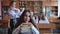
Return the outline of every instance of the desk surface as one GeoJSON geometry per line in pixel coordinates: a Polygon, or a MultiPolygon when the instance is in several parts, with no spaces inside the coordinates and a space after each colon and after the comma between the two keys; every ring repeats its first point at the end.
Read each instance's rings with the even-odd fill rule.
{"type": "Polygon", "coordinates": [[[39,24],[38,22],[37,27],[40,28],[56,28],[58,26],[56,26],[57,22],[59,25],[60,21],[60,18],[59,20],[57,16],[51,17],[49,15],[48,19],[50,23],[51,24],[40,24],[42,23],[39,24]],[[55,23],[56,23],[56,24],[55,24],[55,23]]]}
{"type": "Polygon", "coordinates": [[[60,23],[60,18],[59,20],[57,16],[50,17],[50,15],[48,18],[49,22],[54,23],[60,23]]]}
{"type": "Polygon", "coordinates": [[[57,26],[53,23],[47,24],[39,24],[38,22],[37,27],[40,28],[55,28],[57,26]]]}

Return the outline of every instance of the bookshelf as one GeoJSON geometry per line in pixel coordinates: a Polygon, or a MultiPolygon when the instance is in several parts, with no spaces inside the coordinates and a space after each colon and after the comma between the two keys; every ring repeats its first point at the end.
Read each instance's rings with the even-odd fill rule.
{"type": "Polygon", "coordinates": [[[28,1],[27,4],[29,7],[33,7],[34,5],[34,1],[28,1]]]}
{"type": "Polygon", "coordinates": [[[51,6],[51,11],[54,12],[55,12],[55,16],[58,16],[58,6],[51,6]]]}
{"type": "Polygon", "coordinates": [[[25,8],[33,11],[35,15],[39,15],[40,11],[42,11],[42,1],[19,1],[19,4],[20,8],[24,7],[25,8]]]}
{"type": "MultiPolygon", "coordinates": [[[[56,16],[58,11],[57,8],[58,8],[57,5],[57,0],[44,0],[40,1],[36,0],[15,0],[17,3],[16,7],[17,6],[19,8],[25,8],[33,11],[35,15],[39,15],[40,12],[43,11],[43,7],[47,6],[51,7],[50,11],[55,11],[56,12],[56,16]]],[[[5,7],[5,6],[10,7],[10,6],[9,3],[10,5],[10,0],[6,0],[5,2],[5,0],[2,2],[2,6],[5,7]]]]}
{"type": "Polygon", "coordinates": [[[35,1],[34,9],[34,13],[37,15],[39,15],[42,10],[42,1],[35,1]]]}
{"type": "Polygon", "coordinates": [[[27,1],[27,5],[26,9],[28,9],[34,12],[34,1],[27,1]]]}
{"type": "Polygon", "coordinates": [[[26,2],[24,1],[19,1],[19,7],[21,8],[25,7],[26,9],[26,2]]]}

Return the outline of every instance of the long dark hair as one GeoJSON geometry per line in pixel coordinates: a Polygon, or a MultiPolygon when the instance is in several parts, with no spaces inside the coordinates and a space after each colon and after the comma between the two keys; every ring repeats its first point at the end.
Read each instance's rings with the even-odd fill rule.
{"type": "MultiPolygon", "coordinates": [[[[19,23],[20,25],[23,21],[24,23],[24,17],[26,13],[27,12],[31,13],[30,12],[29,10],[24,10],[24,11],[20,17],[20,23],[19,23]]],[[[28,21],[31,22],[31,19],[28,21]]],[[[29,17],[30,17],[30,16],[29,15],[29,17]]]]}
{"type": "MultiPolygon", "coordinates": [[[[22,24],[24,21],[24,17],[26,13],[27,12],[31,13],[30,12],[29,10],[24,10],[24,11],[20,17],[20,23],[19,21],[18,26],[22,24]]],[[[30,14],[29,18],[30,17],[29,23],[30,22],[38,29],[34,21],[31,16],[30,14]]]]}

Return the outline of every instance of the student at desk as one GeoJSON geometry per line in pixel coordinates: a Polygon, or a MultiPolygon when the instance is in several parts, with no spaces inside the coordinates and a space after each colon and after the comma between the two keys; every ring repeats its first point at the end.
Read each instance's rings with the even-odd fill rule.
{"type": "Polygon", "coordinates": [[[40,12],[40,14],[38,18],[39,18],[38,22],[41,23],[49,23],[48,18],[43,15],[43,12],[40,12]]]}
{"type": "Polygon", "coordinates": [[[51,11],[50,14],[50,16],[56,16],[55,11],[51,11]]]}
{"type": "Polygon", "coordinates": [[[38,19],[39,20],[37,15],[33,17],[35,18],[34,19],[35,23],[38,23],[38,19]]]}

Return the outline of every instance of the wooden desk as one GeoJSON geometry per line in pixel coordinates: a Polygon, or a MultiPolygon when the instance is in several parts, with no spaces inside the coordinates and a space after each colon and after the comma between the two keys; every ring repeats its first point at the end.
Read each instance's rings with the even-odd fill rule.
{"type": "Polygon", "coordinates": [[[56,28],[60,28],[60,18],[59,20],[57,16],[50,17],[50,15],[48,18],[49,22],[54,23],[55,23],[56,27],[56,28]]]}
{"type": "Polygon", "coordinates": [[[8,24],[10,19],[9,18],[8,16],[4,16],[3,19],[0,20],[0,28],[8,28],[8,24]]]}
{"type": "Polygon", "coordinates": [[[55,28],[56,25],[53,23],[49,23],[51,24],[37,24],[38,28],[55,28]]]}
{"type": "Polygon", "coordinates": [[[47,34],[45,33],[51,34],[51,28],[55,28],[56,25],[53,23],[49,23],[51,24],[37,24],[38,29],[39,27],[40,34],[47,34]]]}
{"type": "Polygon", "coordinates": [[[54,17],[49,16],[48,18],[49,22],[59,24],[60,22],[60,18],[59,20],[57,16],[52,16],[54,17]]]}

